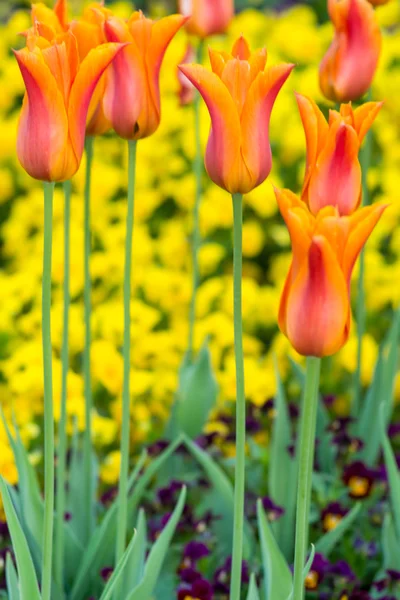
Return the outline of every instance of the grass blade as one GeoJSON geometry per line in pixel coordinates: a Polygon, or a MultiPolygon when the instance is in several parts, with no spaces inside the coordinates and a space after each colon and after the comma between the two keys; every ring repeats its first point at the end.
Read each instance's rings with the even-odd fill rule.
{"type": "Polygon", "coordinates": [[[137,537],[135,532],[128,546],[123,554],[107,584],[102,593],[99,600],[109,600],[111,597],[115,587],[123,573],[135,546],[137,537]]]}
{"type": "Polygon", "coordinates": [[[7,553],[6,560],[6,579],[8,598],[10,600],[20,600],[19,587],[18,578],[12,558],[10,553],[7,553]]]}
{"type": "Polygon", "coordinates": [[[344,516],[336,526],[336,527],[324,534],[315,544],[316,552],[328,557],[331,552],[357,517],[361,509],[361,503],[357,503],[346,516],[344,516]]]}

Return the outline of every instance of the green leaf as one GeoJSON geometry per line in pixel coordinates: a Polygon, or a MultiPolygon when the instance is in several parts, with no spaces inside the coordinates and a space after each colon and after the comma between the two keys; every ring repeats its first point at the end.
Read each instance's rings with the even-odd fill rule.
{"type": "Polygon", "coordinates": [[[400,474],[398,470],[395,456],[388,437],[386,431],[385,406],[383,402],[381,406],[380,430],[386,469],[387,469],[389,484],[389,495],[393,512],[395,529],[398,540],[400,540],[400,474]]]}
{"type": "Polygon", "coordinates": [[[400,542],[396,536],[396,531],[393,525],[393,518],[391,514],[386,514],[384,520],[382,530],[382,539],[383,561],[384,569],[398,569],[400,552],[400,542]]]}
{"type": "Polygon", "coordinates": [[[218,388],[215,376],[212,367],[210,353],[206,342],[200,350],[196,359],[192,362],[186,356],[179,372],[179,384],[176,401],[176,415],[178,430],[183,432],[192,439],[201,434],[206,423],[211,409],[215,404],[218,392],[218,388]]]}
{"type": "MultiPolygon", "coordinates": [[[[214,510],[221,513],[221,517],[216,524],[216,528],[218,528],[217,535],[219,542],[219,550],[222,546],[227,549],[231,549],[232,539],[234,508],[234,492],[233,487],[228,477],[218,464],[214,461],[208,453],[204,451],[196,444],[186,436],[182,435],[183,442],[193,457],[197,460],[204,470],[215,491],[215,501],[218,505],[214,507],[214,510]],[[218,506],[222,507],[220,512],[218,506]]],[[[243,554],[246,559],[250,556],[253,543],[251,531],[249,524],[245,522],[243,554]]]]}
{"type": "Polygon", "coordinates": [[[306,579],[306,578],[309,573],[312,566],[316,551],[314,544],[311,544],[311,552],[309,556],[306,564],[303,571],[303,578],[306,579]]]}
{"type": "Polygon", "coordinates": [[[180,494],[177,504],[170,518],[152,548],[146,562],[143,578],[139,585],[135,587],[125,600],[149,600],[157,583],[158,578],[162,568],[163,563],[170,546],[172,538],[184,508],[186,497],[186,487],[183,487],[180,494]]]}
{"type": "Polygon", "coordinates": [[[387,341],[385,345],[385,357],[384,366],[382,398],[383,398],[385,405],[385,421],[387,425],[390,421],[393,412],[394,396],[394,392],[395,380],[398,368],[398,345],[400,333],[400,309],[397,309],[395,313],[391,328],[388,335],[387,341]]]}
{"type": "Polygon", "coordinates": [[[274,537],[262,506],[262,501],[258,500],[257,506],[258,524],[259,534],[261,543],[262,559],[264,574],[265,596],[267,600],[286,600],[291,593],[292,589],[292,575],[288,565],[274,537]]]}
{"type": "Polygon", "coordinates": [[[136,543],[136,534],[135,532],[129,544],[118,563],[112,575],[108,581],[101,595],[100,600],[109,600],[111,597],[116,585],[123,573],[127,565],[136,543]]]}
{"type": "Polygon", "coordinates": [[[143,577],[145,565],[147,538],[147,531],[145,513],[141,508],[138,517],[136,536],[137,540],[131,553],[128,562],[124,578],[123,591],[125,597],[139,584],[143,577]]]}
{"type": "Polygon", "coordinates": [[[0,489],[3,501],[4,508],[11,537],[13,547],[16,559],[21,593],[21,600],[40,600],[40,594],[34,566],[25,535],[17,517],[7,486],[3,478],[0,476],[0,489]]]}
{"type": "Polygon", "coordinates": [[[335,527],[323,535],[315,544],[316,552],[328,557],[331,552],[357,517],[361,509],[361,503],[357,503],[346,516],[343,517],[335,527]]]}
{"type": "MultiPolygon", "coordinates": [[[[96,572],[114,556],[115,546],[115,535],[118,503],[116,499],[108,510],[100,524],[95,530],[83,555],[80,567],[75,577],[73,586],[69,600],[81,600],[85,592],[90,585],[92,572],[96,572]]],[[[146,452],[143,452],[138,461],[135,468],[128,481],[128,489],[131,489],[142,468],[147,456],[146,452]]]]}
{"type": "Polygon", "coordinates": [[[255,576],[254,574],[251,574],[250,582],[248,591],[247,600],[260,600],[259,592],[258,589],[255,576]]]}
{"type": "Polygon", "coordinates": [[[6,560],[6,580],[8,596],[9,600],[20,600],[18,578],[11,555],[10,553],[7,553],[6,560]]]}
{"type": "Polygon", "coordinates": [[[286,396],[277,364],[275,359],[275,372],[277,384],[277,392],[275,400],[275,416],[273,424],[269,466],[269,492],[274,502],[285,508],[284,514],[272,525],[272,529],[282,551],[288,560],[292,560],[293,556],[296,506],[296,488],[297,484],[296,467],[296,461],[289,455],[288,448],[292,441],[290,421],[286,396]]]}
{"type": "Polygon", "coordinates": [[[383,379],[384,361],[381,347],[375,367],[373,378],[363,403],[359,420],[355,425],[355,435],[363,440],[364,446],[359,453],[360,460],[365,461],[368,465],[373,465],[376,460],[379,451],[380,441],[379,429],[376,425],[379,419],[379,409],[382,398],[381,393],[382,393],[383,379]]]}
{"type": "Polygon", "coordinates": [[[0,414],[9,441],[12,448],[18,472],[18,493],[20,498],[21,512],[21,524],[25,532],[30,549],[32,553],[41,554],[43,530],[43,522],[44,508],[39,486],[35,471],[31,464],[27,453],[20,436],[16,422],[14,424],[16,435],[15,439],[12,435],[2,410],[1,409],[0,414]],[[32,544],[32,537],[34,541],[32,544]]]}

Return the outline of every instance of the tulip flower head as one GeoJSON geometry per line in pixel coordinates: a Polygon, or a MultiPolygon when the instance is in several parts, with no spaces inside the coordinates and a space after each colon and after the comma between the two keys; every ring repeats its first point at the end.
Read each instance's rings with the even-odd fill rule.
{"type": "Polygon", "coordinates": [[[211,116],[211,130],[206,152],[205,165],[210,178],[218,185],[232,194],[237,193],[247,193],[262,183],[270,173],[272,161],[269,137],[269,125],[271,113],[276,97],[294,66],[289,63],[266,68],[267,55],[265,49],[251,53],[245,39],[241,36],[234,45],[231,54],[210,50],[211,72],[202,66],[194,64],[180,66],[181,71],[195,86],[203,97],[211,116]]]}
{"type": "Polygon", "coordinates": [[[336,207],[340,215],[349,215],[360,205],[362,191],[361,169],[358,157],[361,144],[382,106],[383,102],[369,102],[353,110],[351,104],[342,104],[339,112],[332,109],[329,113],[329,122],[327,122],[323,114],[314,101],[308,97],[297,94],[296,96],[305,132],[307,147],[307,158],[306,171],[302,194],[302,198],[307,202],[312,213],[316,214],[323,208],[328,205],[336,207]]]}
{"type": "Polygon", "coordinates": [[[337,209],[332,206],[325,207],[315,217],[309,210],[306,204],[289,190],[275,190],[279,208],[289,230],[292,246],[293,258],[281,298],[278,321],[281,330],[287,336],[295,350],[305,356],[325,357],[336,353],[347,341],[350,329],[351,311],[349,298],[351,274],[357,258],[367,240],[380,218],[387,205],[380,203],[363,208],[348,216],[340,216],[337,209]]]}
{"type": "Polygon", "coordinates": [[[159,74],[163,58],[169,44],[174,36],[186,21],[185,17],[178,15],[173,15],[154,21],[144,17],[142,12],[138,11],[133,13],[128,22],[116,17],[111,17],[106,20],[104,29],[109,42],[130,42],[116,58],[107,74],[108,80],[104,100],[104,111],[118,135],[126,139],[135,140],[150,136],[156,131],[160,122],[160,103],[159,74]]]}
{"type": "MultiPolygon", "coordinates": [[[[79,168],[84,146],[86,119],[90,101],[100,77],[121,49],[121,44],[104,44],[90,51],[84,60],[80,63],[76,37],[69,31],[58,35],[51,41],[40,35],[28,33],[27,47],[15,53],[26,88],[18,129],[17,150],[18,157],[23,167],[32,177],[44,181],[63,181],[71,178],[79,168]]],[[[37,32],[47,29],[37,24],[37,32]]]]}
{"type": "Polygon", "coordinates": [[[328,99],[339,102],[344,102],[358,99],[364,95],[371,85],[378,63],[381,47],[381,34],[374,10],[367,0],[328,0],[328,10],[335,29],[335,37],[320,66],[320,86],[323,93],[328,99]]]}
{"type": "Polygon", "coordinates": [[[190,18],[186,26],[188,33],[195,35],[201,38],[205,38],[211,35],[225,33],[234,15],[234,0],[180,0],[179,5],[179,10],[181,14],[190,18]]]}

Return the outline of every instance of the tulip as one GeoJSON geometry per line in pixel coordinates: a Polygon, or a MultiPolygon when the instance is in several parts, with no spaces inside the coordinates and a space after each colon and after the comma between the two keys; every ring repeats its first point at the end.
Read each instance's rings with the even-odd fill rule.
{"type": "MultiPolygon", "coordinates": [[[[179,90],[178,94],[180,105],[183,106],[190,104],[194,101],[195,95],[195,88],[185,75],[184,75],[178,67],[178,74],[179,90]]],[[[194,61],[196,54],[195,50],[191,44],[188,44],[182,61],[185,62],[194,61]]]]}
{"type": "Polygon", "coordinates": [[[23,168],[34,178],[45,181],[64,181],[70,179],[78,170],[84,147],[86,119],[90,101],[98,81],[103,73],[122,48],[122,44],[104,44],[90,51],[86,58],[80,64],[76,39],[71,32],[60,34],[51,42],[35,34],[28,34],[27,47],[15,53],[26,88],[18,129],[17,154],[23,168]]]}
{"type": "Polygon", "coordinates": [[[371,85],[378,63],[381,47],[381,34],[374,10],[367,0],[328,0],[328,10],[335,29],[335,37],[320,66],[320,84],[322,92],[328,99],[339,102],[359,99],[365,94],[371,85]]]}
{"type": "Polygon", "coordinates": [[[271,113],[276,97],[293,68],[293,64],[283,64],[266,68],[267,55],[265,48],[251,54],[245,38],[241,37],[234,44],[231,55],[224,52],[217,52],[210,49],[211,72],[199,65],[181,65],[180,69],[201,93],[210,113],[211,121],[211,130],[206,152],[205,165],[210,178],[218,185],[232,194],[239,193],[247,193],[262,183],[270,173],[272,160],[269,139],[269,125],[271,113]]]}
{"type": "Polygon", "coordinates": [[[305,132],[307,147],[307,162],[302,194],[302,198],[307,202],[312,213],[316,214],[325,206],[333,206],[337,208],[340,215],[350,215],[359,205],[361,200],[362,186],[361,169],[358,156],[361,144],[365,136],[382,107],[383,102],[369,102],[353,110],[351,104],[342,104],[339,111],[331,110],[329,116],[329,124],[314,101],[308,97],[297,94],[296,96],[305,132]]]}
{"type": "Polygon", "coordinates": [[[155,22],[145,17],[139,10],[133,13],[128,22],[116,17],[109,17],[105,23],[105,33],[109,42],[130,42],[115,59],[107,74],[108,80],[104,100],[105,115],[109,119],[118,135],[128,140],[137,140],[152,135],[158,128],[160,121],[160,101],[159,78],[160,69],[164,55],[169,44],[176,33],[186,21],[185,17],[178,15],[172,15],[155,22]]]}
{"type": "Polygon", "coordinates": [[[292,263],[286,281],[281,299],[278,322],[282,332],[286,335],[297,352],[306,356],[322,357],[331,355],[338,351],[348,339],[351,319],[351,312],[349,299],[351,274],[358,256],[385,209],[387,205],[380,203],[363,208],[348,216],[340,216],[337,209],[332,206],[325,206],[315,217],[309,210],[305,203],[288,190],[275,190],[279,208],[290,233],[293,255],[292,263]]]}
{"type": "Polygon", "coordinates": [[[67,4],[67,0],[57,0],[53,10],[42,3],[32,4],[31,17],[33,25],[38,22],[44,24],[44,26],[49,28],[56,34],[61,33],[67,30],[68,26],[67,4]]]}
{"type": "Polygon", "coordinates": [[[220,34],[225,33],[234,15],[234,0],[180,0],[179,5],[180,13],[190,18],[186,26],[188,33],[195,35],[202,38],[215,34],[220,34]]]}

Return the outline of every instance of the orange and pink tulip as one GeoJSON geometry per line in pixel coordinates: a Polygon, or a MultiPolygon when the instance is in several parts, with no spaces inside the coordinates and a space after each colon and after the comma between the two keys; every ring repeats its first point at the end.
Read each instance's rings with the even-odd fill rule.
{"type": "Polygon", "coordinates": [[[316,214],[323,208],[328,205],[336,207],[340,215],[349,215],[360,205],[362,191],[361,168],[358,157],[361,144],[365,136],[378,114],[382,106],[383,102],[368,102],[353,110],[351,104],[342,104],[339,111],[333,110],[329,111],[329,123],[313,100],[300,94],[296,94],[297,101],[306,137],[307,151],[307,158],[305,178],[303,186],[302,197],[308,204],[312,213],[316,214]]]}
{"type": "Polygon", "coordinates": [[[288,64],[266,67],[267,54],[265,49],[251,53],[245,39],[241,37],[235,42],[231,54],[210,50],[211,72],[202,66],[194,64],[179,66],[182,72],[200,92],[208,108],[211,119],[211,130],[206,152],[205,165],[210,178],[219,186],[231,193],[247,193],[262,183],[270,173],[272,162],[269,134],[269,127],[271,112],[278,93],[295,65],[288,64]]]}
{"type": "Polygon", "coordinates": [[[179,6],[180,13],[190,18],[186,26],[188,33],[195,35],[201,38],[205,38],[211,35],[225,33],[234,15],[234,0],[180,0],[179,6]]]}
{"type": "Polygon", "coordinates": [[[381,34],[374,9],[367,0],[328,0],[328,10],[335,29],[335,37],[320,66],[320,84],[322,92],[328,99],[338,102],[342,102],[359,99],[367,92],[370,87],[377,68],[381,49],[381,34]]]}
{"type": "Polygon", "coordinates": [[[275,190],[279,208],[289,230],[292,246],[293,258],[281,298],[278,322],[281,329],[297,352],[306,356],[324,357],[336,353],[346,342],[349,335],[351,319],[350,294],[350,283],[352,271],[358,256],[385,209],[387,205],[380,203],[360,209],[349,216],[340,216],[336,207],[326,206],[315,217],[303,201],[288,190],[275,190]]]}
{"type": "Polygon", "coordinates": [[[102,74],[121,50],[121,44],[105,44],[91,50],[83,61],[79,60],[77,41],[71,31],[57,35],[51,43],[44,37],[28,32],[27,47],[15,53],[26,88],[18,129],[17,154],[22,166],[32,177],[44,181],[62,181],[70,179],[78,169],[83,155],[87,115],[91,98],[102,74]]]}
{"type": "Polygon", "coordinates": [[[159,74],[163,58],[168,46],[172,39],[187,19],[181,15],[172,15],[154,22],[146,17],[139,11],[133,13],[128,22],[118,17],[109,17],[105,23],[105,31],[108,41],[129,43],[117,56],[107,74],[107,84],[104,99],[104,111],[112,126],[120,137],[130,140],[135,140],[150,136],[157,130],[160,122],[160,101],[159,74]]]}

